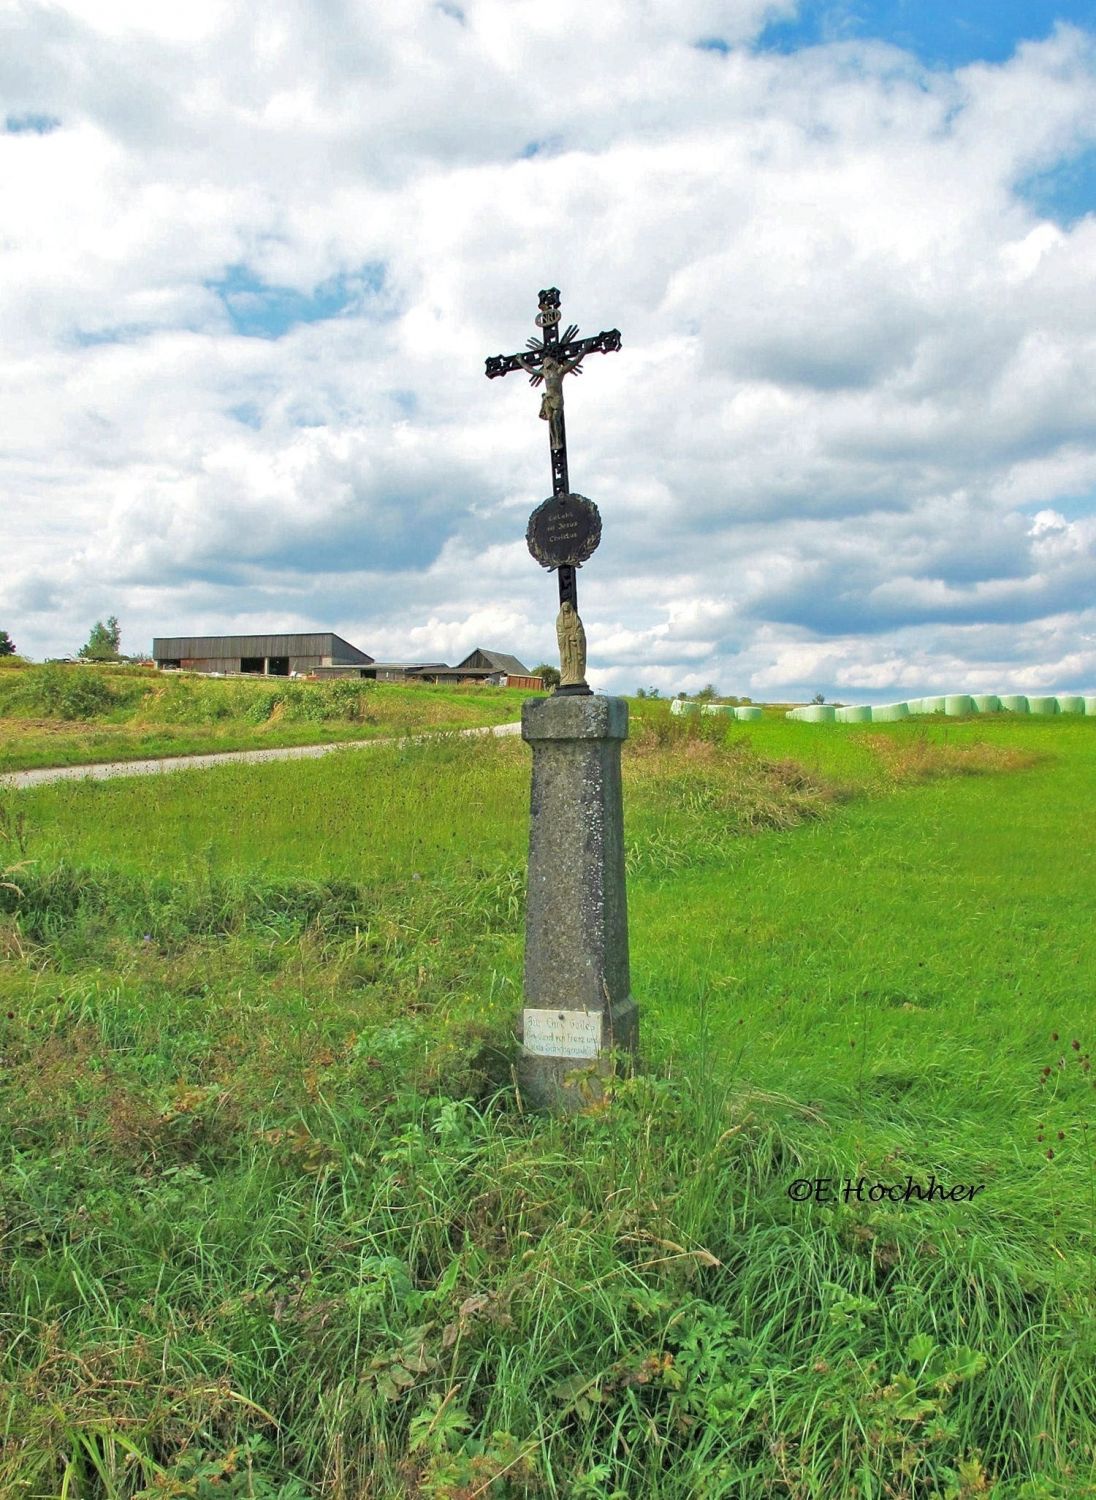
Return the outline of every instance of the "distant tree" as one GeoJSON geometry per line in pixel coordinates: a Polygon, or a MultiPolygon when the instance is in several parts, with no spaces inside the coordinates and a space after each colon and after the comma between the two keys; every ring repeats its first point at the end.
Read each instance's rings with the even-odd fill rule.
{"type": "Polygon", "coordinates": [[[115,661],[119,659],[120,635],[120,626],[116,617],[110,615],[106,622],[97,621],[91,630],[88,641],[77,653],[79,659],[87,661],[115,661]]]}
{"type": "Polygon", "coordinates": [[[16,654],[16,648],[7,631],[0,630],[0,657],[10,656],[16,654]]]}
{"type": "Polygon", "coordinates": [[[821,705],[825,703],[825,696],[821,693],[816,693],[812,699],[811,702],[816,705],[821,705]]]}
{"type": "Polygon", "coordinates": [[[688,695],[686,691],[682,690],[675,695],[678,699],[683,701],[687,699],[688,695]]]}
{"type": "Polygon", "coordinates": [[[551,689],[558,687],[560,680],[560,670],[548,663],[544,663],[534,668],[532,675],[540,677],[543,681],[546,688],[551,689]]]}
{"type": "Polygon", "coordinates": [[[699,690],[695,696],[698,701],[709,701],[718,696],[716,686],[712,683],[708,683],[699,690]]]}
{"type": "Polygon", "coordinates": [[[661,696],[660,689],[655,686],[649,686],[646,691],[647,699],[658,700],[661,696]]]}

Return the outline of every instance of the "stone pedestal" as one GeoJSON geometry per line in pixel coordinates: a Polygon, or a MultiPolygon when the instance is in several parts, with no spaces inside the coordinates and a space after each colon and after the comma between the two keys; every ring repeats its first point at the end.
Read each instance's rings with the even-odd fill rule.
{"type": "Polygon", "coordinates": [[[638,1012],[630,993],[620,753],[627,731],[627,703],[621,698],[576,695],[526,701],[522,713],[522,735],[533,751],[523,1011],[518,1033],[523,1041],[517,1076],[525,1103],[533,1108],[580,1109],[597,1089],[597,1077],[611,1069],[611,1050],[635,1051],[638,1032],[638,1012]],[[585,1075],[585,1086],[563,1082],[576,1072],[585,1075]]]}

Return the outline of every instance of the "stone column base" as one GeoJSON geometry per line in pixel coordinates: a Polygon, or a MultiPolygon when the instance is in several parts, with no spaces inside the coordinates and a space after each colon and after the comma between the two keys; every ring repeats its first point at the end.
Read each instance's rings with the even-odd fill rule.
{"type": "Polygon", "coordinates": [[[601,1080],[627,1065],[627,1058],[634,1057],[638,1044],[638,1006],[630,996],[626,1001],[600,1012],[591,1012],[601,1022],[602,1044],[597,1057],[545,1055],[529,1051],[524,1044],[526,1022],[524,1012],[518,1030],[523,1043],[516,1067],[516,1077],[523,1104],[528,1108],[549,1110],[554,1113],[578,1112],[603,1094],[601,1080]]]}
{"type": "Polygon", "coordinates": [[[600,1091],[599,1080],[612,1068],[612,1052],[634,1053],[638,1038],[638,1011],[630,993],[620,760],[621,744],[627,734],[627,704],[621,699],[600,696],[559,695],[524,704],[521,733],[533,751],[524,987],[525,1004],[518,1031],[523,1045],[516,1072],[525,1103],[534,1109],[579,1110],[600,1091]]]}

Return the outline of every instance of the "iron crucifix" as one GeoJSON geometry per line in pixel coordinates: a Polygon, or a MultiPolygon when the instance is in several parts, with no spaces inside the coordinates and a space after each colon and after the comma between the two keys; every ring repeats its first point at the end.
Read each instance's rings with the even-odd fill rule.
{"type": "MultiPolygon", "coordinates": [[[[526,352],[486,358],[486,374],[489,379],[520,370],[528,373],[531,385],[544,387],[539,415],[549,423],[549,444],[554,498],[565,497],[569,492],[569,483],[562,381],[567,374],[580,374],[582,361],[588,353],[615,352],[621,350],[621,336],[618,330],[604,331],[592,337],[578,339],[578,325],[569,325],[560,336],[560,292],[556,287],[539,292],[539,309],[536,321],[543,337],[528,339],[526,352]]],[[[560,604],[569,603],[577,610],[576,568],[569,563],[558,566],[560,604]]]]}

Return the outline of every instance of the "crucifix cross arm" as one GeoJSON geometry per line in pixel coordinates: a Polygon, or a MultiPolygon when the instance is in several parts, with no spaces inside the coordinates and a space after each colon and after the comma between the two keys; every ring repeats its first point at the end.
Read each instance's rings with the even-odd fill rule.
{"type": "Polygon", "coordinates": [[[599,352],[604,353],[617,352],[621,351],[621,335],[618,329],[600,332],[596,335],[582,339],[574,338],[562,340],[556,347],[556,357],[569,362],[581,360],[587,354],[599,352]]]}
{"type": "Polygon", "coordinates": [[[621,350],[621,333],[614,328],[586,338],[571,337],[554,345],[537,343],[536,347],[515,354],[487,357],[485,372],[488,378],[494,378],[521,370],[533,376],[540,375],[539,367],[547,353],[560,362],[570,364],[572,371],[586,355],[595,352],[609,353],[621,350]]]}

